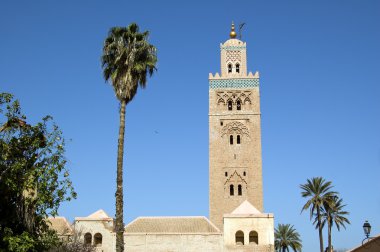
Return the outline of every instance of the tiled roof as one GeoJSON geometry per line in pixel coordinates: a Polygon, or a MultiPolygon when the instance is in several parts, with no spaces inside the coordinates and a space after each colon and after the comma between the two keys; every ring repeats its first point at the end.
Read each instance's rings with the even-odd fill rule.
{"type": "Polygon", "coordinates": [[[363,242],[363,244],[357,247],[350,250],[347,250],[347,252],[352,252],[369,251],[380,251],[377,249],[380,249],[380,234],[379,234],[371,238],[370,239],[370,240],[363,242]],[[372,250],[369,249],[372,248],[372,250]]]}
{"type": "Polygon", "coordinates": [[[72,229],[71,226],[67,220],[63,217],[49,217],[48,219],[48,223],[49,227],[57,231],[58,235],[67,235],[72,233],[72,229]]]}
{"type": "Polygon", "coordinates": [[[200,216],[201,217],[193,216],[189,216],[187,217],[140,217],[136,219],[130,223],[125,227],[125,232],[128,233],[186,233],[221,233],[206,217],[200,216]]]}

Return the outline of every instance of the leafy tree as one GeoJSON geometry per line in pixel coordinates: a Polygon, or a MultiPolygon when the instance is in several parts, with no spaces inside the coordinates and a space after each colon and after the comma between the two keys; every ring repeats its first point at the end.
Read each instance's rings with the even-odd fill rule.
{"type": "Polygon", "coordinates": [[[66,168],[65,147],[65,143],[60,130],[52,121],[50,116],[45,117],[35,125],[31,125],[26,122],[26,116],[22,114],[19,102],[13,98],[13,94],[1,93],[0,98],[0,251],[43,251],[57,243],[58,239],[56,233],[48,228],[46,220],[49,215],[56,215],[61,202],[72,199],[76,197],[66,168]]]}
{"type": "Polygon", "coordinates": [[[322,221],[321,210],[324,204],[330,204],[333,197],[337,195],[337,193],[331,190],[333,187],[330,181],[326,181],[321,177],[315,177],[311,179],[307,179],[307,183],[299,185],[302,190],[301,196],[308,199],[306,203],[303,207],[301,212],[308,209],[310,210],[310,220],[315,214],[316,221],[316,225],[318,229],[319,233],[320,247],[320,252],[324,252],[323,251],[324,244],[323,246],[322,221]]]}
{"type": "Polygon", "coordinates": [[[126,27],[114,27],[110,29],[108,36],[105,40],[103,48],[103,54],[101,60],[103,70],[103,74],[106,81],[110,81],[116,96],[120,103],[120,120],[118,142],[117,169],[116,209],[116,219],[115,223],[116,241],[116,252],[124,251],[124,243],[123,234],[124,230],[123,219],[123,166],[124,144],[125,121],[126,105],[133,100],[139,86],[145,88],[147,80],[147,75],[151,76],[156,69],[155,65],[157,61],[156,48],[148,42],[148,38],[149,32],[147,31],[140,33],[138,25],[133,23],[126,27]]]}
{"type": "Polygon", "coordinates": [[[302,242],[299,234],[293,226],[294,225],[286,224],[278,224],[278,226],[275,230],[275,247],[276,251],[280,252],[284,252],[289,251],[290,247],[294,252],[298,252],[302,251],[302,242]]]}
{"type": "MultiPolygon", "coordinates": [[[[324,227],[327,222],[328,228],[328,252],[332,251],[332,238],[331,240],[332,234],[332,228],[334,224],[334,222],[339,232],[341,226],[345,228],[345,224],[350,224],[350,221],[345,217],[350,213],[342,209],[347,205],[343,205],[343,199],[342,199],[337,196],[333,196],[332,199],[324,203],[322,208],[321,209],[322,228],[324,227]]],[[[318,222],[317,218],[315,218],[314,223],[315,224],[318,222]]]]}

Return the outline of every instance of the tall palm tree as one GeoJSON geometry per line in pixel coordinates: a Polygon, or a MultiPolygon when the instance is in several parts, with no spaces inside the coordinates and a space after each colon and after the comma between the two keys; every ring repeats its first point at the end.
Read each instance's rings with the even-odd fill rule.
{"type": "MultiPolygon", "coordinates": [[[[343,199],[342,199],[337,196],[333,196],[332,199],[327,202],[323,203],[323,207],[321,210],[322,228],[324,227],[327,222],[328,228],[328,252],[332,251],[332,238],[331,240],[332,234],[332,228],[335,222],[336,228],[337,226],[337,228],[339,232],[341,227],[342,227],[346,228],[344,224],[350,224],[350,222],[345,216],[349,215],[349,212],[343,210],[343,208],[347,205],[343,205],[343,199]]],[[[314,224],[318,223],[317,222],[317,218],[315,218],[314,224]]]]}
{"type": "Polygon", "coordinates": [[[303,198],[308,198],[307,202],[303,207],[301,212],[308,209],[310,210],[310,220],[315,215],[317,226],[319,232],[320,248],[320,252],[323,252],[323,246],[324,248],[323,242],[322,225],[321,210],[324,204],[329,204],[333,197],[337,195],[337,192],[331,191],[333,187],[331,181],[326,181],[321,177],[315,177],[311,179],[307,179],[307,184],[301,184],[300,187],[302,190],[301,194],[303,198]]]}
{"type": "Polygon", "coordinates": [[[124,240],[123,234],[124,230],[123,219],[123,165],[124,143],[125,121],[126,106],[134,97],[139,86],[145,88],[147,81],[147,75],[151,76],[156,69],[156,64],[157,60],[156,49],[153,45],[149,44],[148,39],[149,32],[147,31],[140,33],[138,25],[133,23],[126,27],[114,27],[110,29],[108,36],[105,40],[103,48],[103,54],[101,58],[103,73],[105,80],[110,82],[120,103],[120,120],[118,141],[117,162],[117,176],[116,203],[116,221],[115,225],[116,239],[116,251],[120,252],[124,251],[124,240]]]}
{"type": "Polygon", "coordinates": [[[278,224],[278,226],[275,230],[275,247],[276,251],[280,252],[284,252],[289,251],[289,246],[294,252],[298,252],[302,251],[302,241],[299,234],[292,225],[288,224],[278,224]]]}

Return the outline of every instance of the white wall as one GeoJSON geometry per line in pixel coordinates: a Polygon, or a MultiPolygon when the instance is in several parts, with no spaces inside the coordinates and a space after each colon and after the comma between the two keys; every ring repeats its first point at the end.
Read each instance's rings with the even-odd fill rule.
{"type": "Polygon", "coordinates": [[[262,216],[258,217],[249,217],[245,216],[239,217],[224,217],[224,244],[229,247],[231,246],[235,246],[235,236],[236,232],[240,230],[244,232],[244,243],[245,245],[249,244],[249,233],[252,231],[256,231],[258,234],[258,245],[274,245],[274,220],[273,215],[262,214],[262,216]]]}

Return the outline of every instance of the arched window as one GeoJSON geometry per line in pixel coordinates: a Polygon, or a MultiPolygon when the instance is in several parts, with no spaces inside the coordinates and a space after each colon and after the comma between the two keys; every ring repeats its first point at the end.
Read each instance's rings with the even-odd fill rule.
{"type": "Polygon", "coordinates": [[[244,170],[243,175],[244,176],[246,176],[246,172],[244,170]]]}
{"type": "Polygon", "coordinates": [[[102,244],[102,235],[100,233],[96,233],[94,236],[94,245],[97,246],[101,246],[102,244]]]}
{"type": "Polygon", "coordinates": [[[231,184],[230,187],[230,196],[233,196],[234,194],[234,185],[231,184]]]}
{"type": "Polygon", "coordinates": [[[230,145],[233,145],[233,135],[230,135],[230,145]]]}
{"type": "Polygon", "coordinates": [[[242,186],[240,185],[238,185],[238,195],[241,196],[242,194],[242,186]]]}
{"type": "Polygon", "coordinates": [[[230,99],[228,102],[228,110],[232,110],[232,102],[230,99]]]}
{"type": "Polygon", "coordinates": [[[239,230],[240,231],[237,231],[235,235],[235,239],[236,245],[244,245],[244,234],[243,232],[239,230]]]}
{"type": "Polygon", "coordinates": [[[228,172],[225,172],[225,177],[229,176],[228,175],[228,172]]]}
{"type": "Polygon", "coordinates": [[[241,140],[240,135],[237,135],[237,144],[240,144],[241,142],[241,140]]]}
{"type": "Polygon", "coordinates": [[[84,236],[84,244],[87,245],[91,245],[92,243],[92,237],[91,233],[86,233],[84,236]]]}
{"type": "Polygon", "coordinates": [[[230,62],[228,65],[228,73],[231,73],[232,71],[232,65],[230,62]]]}
{"type": "Polygon", "coordinates": [[[251,231],[249,234],[249,244],[258,244],[258,233],[255,231],[251,231]]]}
{"type": "Polygon", "coordinates": [[[240,73],[240,67],[239,63],[236,63],[235,67],[236,66],[235,70],[236,68],[236,73],[240,73]]]}
{"type": "Polygon", "coordinates": [[[237,110],[241,110],[241,101],[239,100],[237,100],[236,104],[237,102],[237,110]]]}

